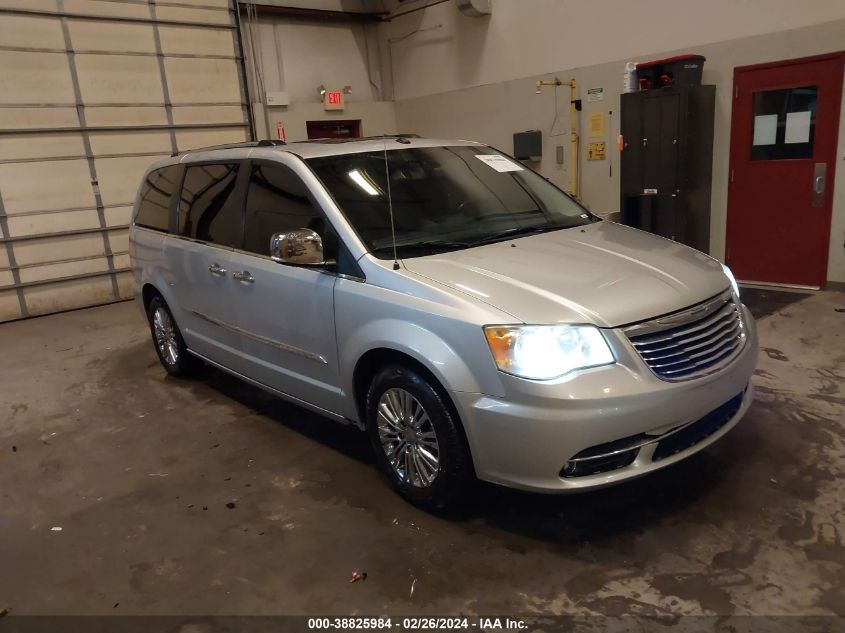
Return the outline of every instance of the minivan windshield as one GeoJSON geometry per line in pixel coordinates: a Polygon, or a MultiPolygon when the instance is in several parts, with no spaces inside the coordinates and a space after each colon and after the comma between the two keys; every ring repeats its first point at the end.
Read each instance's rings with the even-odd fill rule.
{"type": "Polygon", "coordinates": [[[398,257],[412,257],[466,248],[509,238],[574,227],[598,221],[574,200],[539,175],[512,159],[484,146],[439,146],[395,149],[310,158],[307,162],[335,199],[348,221],[373,255],[386,260],[393,257],[393,241],[387,192],[392,198],[396,247],[398,257]]]}

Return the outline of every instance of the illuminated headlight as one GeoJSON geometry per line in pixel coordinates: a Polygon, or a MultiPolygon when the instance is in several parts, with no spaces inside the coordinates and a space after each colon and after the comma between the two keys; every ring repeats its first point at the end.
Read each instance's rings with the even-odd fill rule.
{"type": "Polygon", "coordinates": [[[529,325],[525,326],[485,326],[484,332],[496,364],[501,371],[523,378],[537,380],[547,380],[559,377],[575,370],[615,363],[612,352],[599,329],[593,326],[555,325],[529,325]]]}
{"type": "Polygon", "coordinates": [[[726,265],[722,264],[722,268],[724,273],[730,282],[733,292],[736,297],[740,297],[739,287],[737,282],[732,272],[726,265]]]}

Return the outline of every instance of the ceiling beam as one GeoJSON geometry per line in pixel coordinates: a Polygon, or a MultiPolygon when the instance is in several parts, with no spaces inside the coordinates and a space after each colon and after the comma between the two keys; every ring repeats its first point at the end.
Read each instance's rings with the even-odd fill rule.
{"type": "Polygon", "coordinates": [[[238,0],[243,11],[248,3],[253,6],[259,15],[277,16],[295,19],[346,22],[380,22],[387,13],[339,11],[335,10],[317,9],[294,6],[281,6],[275,4],[238,0]]]}

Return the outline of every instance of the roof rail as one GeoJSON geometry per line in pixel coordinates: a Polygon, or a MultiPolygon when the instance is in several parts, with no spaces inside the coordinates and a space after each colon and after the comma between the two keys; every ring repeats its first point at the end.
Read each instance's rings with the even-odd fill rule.
{"type": "Polygon", "coordinates": [[[402,139],[420,138],[420,134],[410,133],[398,133],[396,134],[389,134],[359,137],[329,138],[310,139],[301,141],[292,141],[295,143],[308,143],[335,144],[350,143],[360,141],[368,141],[386,139],[394,139],[398,142],[403,142],[407,143],[409,141],[402,139]]]}
{"type": "Polygon", "coordinates": [[[236,143],[231,143],[183,150],[171,153],[171,158],[189,152],[197,152],[229,149],[259,147],[270,147],[287,145],[284,141],[272,139],[262,139],[257,141],[251,141],[236,143]]]}

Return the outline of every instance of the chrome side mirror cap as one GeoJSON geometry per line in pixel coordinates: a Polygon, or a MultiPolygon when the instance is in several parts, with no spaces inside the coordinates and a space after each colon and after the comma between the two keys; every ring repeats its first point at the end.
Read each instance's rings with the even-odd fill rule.
{"type": "Polygon", "coordinates": [[[325,266],[328,262],[324,259],[323,243],[321,238],[314,230],[302,228],[291,231],[276,233],[271,237],[270,250],[270,256],[273,261],[289,265],[318,267],[325,266]]]}

